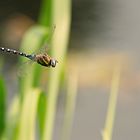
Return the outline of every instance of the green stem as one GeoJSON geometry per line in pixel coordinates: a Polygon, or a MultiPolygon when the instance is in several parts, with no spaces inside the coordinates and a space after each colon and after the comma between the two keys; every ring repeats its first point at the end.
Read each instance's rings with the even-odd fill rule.
{"type": "Polygon", "coordinates": [[[42,140],[52,140],[52,135],[54,122],[56,110],[56,105],[59,87],[60,82],[60,78],[63,68],[65,61],[66,52],[68,43],[69,34],[71,17],[71,0],[53,0],[52,3],[52,24],[53,22],[56,26],[56,28],[52,41],[52,47],[51,52],[52,50],[52,56],[56,58],[58,61],[59,62],[56,68],[51,70],[50,69],[49,75],[48,94],[48,101],[46,109],[47,114],[46,115],[44,129],[42,140]]]}
{"type": "Polygon", "coordinates": [[[120,76],[121,70],[121,61],[119,60],[117,64],[115,66],[113,73],[112,83],[110,84],[112,84],[111,87],[111,91],[110,95],[108,108],[107,112],[107,116],[105,124],[105,127],[103,131],[102,139],[105,140],[111,140],[112,138],[113,129],[115,116],[116,105],[117,103],[117,99],[119,87],[120,76]]]}

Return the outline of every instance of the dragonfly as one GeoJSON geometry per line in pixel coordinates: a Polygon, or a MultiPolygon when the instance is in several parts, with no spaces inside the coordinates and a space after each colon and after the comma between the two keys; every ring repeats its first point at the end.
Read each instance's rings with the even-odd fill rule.
{"type": "Polygon", "coordinates": [[[27,54],[23,52],[18,51],[14,49],[4,48],[5,47],[0,47],[0,51],[6,52],[12,54],[22,56],[27,58],[35,62],[36,62],[42,66],[49,67],[56,67],[56,65],[58,62],[58,61],[50,56],[46,53],[38,54],[27,54]]]}

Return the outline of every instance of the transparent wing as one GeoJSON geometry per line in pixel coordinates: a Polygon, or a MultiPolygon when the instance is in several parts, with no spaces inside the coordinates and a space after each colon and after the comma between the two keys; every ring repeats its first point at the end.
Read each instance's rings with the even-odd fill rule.
{"type": "Polygon", "coordinates": [[[17,73],[18,78],[19,77],[23,77],[28,75],[28,68],[32,66],[34,63],[35,62],[31,60],[27,60],[27,61],[22,63],[19,67],[17,73]]]}
{"type": "MultiPolygon", "coordinates": [[[[54,24],[53,27],[51,29],[51,31],[50,31],[48,36],[47,39],[46,38],[42,44],[42,47],[37,51],[33,53],[32,52],[32,56],[34,54],[43,54],[49,51],[49,47],[48,47],[51,39],[54,33],[56,27],[54,24]]],[[[21,76],[19,75],[24,75],[20,73],[23,73],[22,71],[22,67],[24,67],[22,66],[19,71],[18,73],[20,74],[17,75],[21,76]]],[[[29,62],[32,63],[33,63],[31,60],[31,62],[29,60],[28,64],[29,62]]],[[[24,66],[26,64],[26,62],[25,62],[24,66]]],[[[26,75],[26,74],[25,73],[25,75],[26,75]]]]}
{"type": "Polygon", "coordinates": [[[47,39],[46,40],[47,42],[51,42],[49,41],[51,40],[56,28],[56,26],[54,24],[53,27],[52,27],[49,35],[47,39]]]}
{"type": "Polygon", "coordinates": [[[49,51],[50,42],[54,33],[56,26],[54,24],[53,27],[52,27],[50,32],[47,38],[48,39],[44,39],[46,40],[44,41],[42,46],[39,50],[38,53],[42,53],[41,54],[46,52],[49,51]]]}

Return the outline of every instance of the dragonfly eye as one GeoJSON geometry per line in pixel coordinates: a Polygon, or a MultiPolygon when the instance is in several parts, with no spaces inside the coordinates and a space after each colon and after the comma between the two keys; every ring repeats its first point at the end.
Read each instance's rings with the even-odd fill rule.
{"type": "Polygon", "coordinates": [[[55,67],[57,62],[57,61],[53,59],[52,58],[50,63],[52,67],[55,67]]]}

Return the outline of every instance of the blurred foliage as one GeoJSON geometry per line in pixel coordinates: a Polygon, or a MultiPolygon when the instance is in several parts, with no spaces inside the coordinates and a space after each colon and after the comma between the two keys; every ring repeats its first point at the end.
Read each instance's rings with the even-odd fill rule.
{"type": "Polygon", "coordinates": [[[115,119],[115,115],[116,109],[117,99],[119,87],[120,80],[121,68],[121,61],[119,58],[118,62],[115,63],[113,74],[112,79],[111,86],[111,90],[110,94],[109,103],[108,107],[106,120],[104,129],[102,135],[102,139],[105,140],[110,140],[112,139],[113,131],[114,123],[115,119]]]}
{"type": "Polygon", "coordinates": [[[6,111],[6,97],[7,93],[6,95],[5,83],[4,80],[2,76],[0,76],[0,139],[1,137],[5,127],[5,122],[6,114],[5,109],[6,111]]]}
{"type": "MultiPolygon", "coordinates": [[[[50,55],[58,60],[58,65],[54,68],[46,68],[45,71],[48,75],[45,79],[45,92],[41,85],[42,67],[38,65],[24,66],[23,73],[26,73],[19,78],[19,92],[15,96],[7,112],[5,105],[6,99],[6,89],[4,81],[2,77],[0,77],[0,110],[1,108],[0,117],[0,138],[3,140],[34,140],[37,136],[41,140],[52,140],[53,136],[54,125],[56,113],[56,107],[60,86],[62,79],[67,81],[65,85],[67,90],[65,111],[63,124],[62,129],[62,135],[59,137],[63,140],[67,140],[70,139],[70,134],[72,127],[73,118],[76,100],[76,97],[78,85],[78,74],[77,70],[72,74],[69,72],[66,73],[66,55],[69,37],[71,20],[71,0],[43,0],[38,19],[38,23],[30,28],[25,34],[22,41],[21,46],[22,51],[29,53],[29,54],[34,53],[39,50],[45,46],[52,31],[52,27],[56,24],[56,29],[49,43],[51,45],[50,50],[50,55]]],[[[105,128],[103,132],[103,140],[111,140],[112,136],[116,105],[118,89],[120,73],[120,64],[118,67],[117,63],[114,71],[111,89],[111,93],[109,103],[105,128]]],[[[25,58],[21,58],[20,61],[23,62],[25,58]]]]}
{"type": "MultiPolygon", "coordinates": [[[[3,80],[0,81],[1,92],[0,97],[1,95],[0,101],[1,100],[0,104],[1,110],[1,120],[0,118],[1,127],[0,127],[3,140],[34,140],[37,135],[36,132],[36,126],[39,126],[39,140],[52,140],[52,135],[55,115],[56,109],[57,95],[58,95],[62,72],[65,72],[64,68],[66,53],[68,42],[71,18],[71,1],[69,0],[65,1],[65,0],[58,1],[54,0],[43,0],[42,3],[38,24],[31,27],[25,34],[22,41],[21,46],[22,51],[29,53],[29,54],[34,53],[41,48],[45,47],[48,37],[50,36],[53,25],[56,25],[57,28],[54,34],[52,39],[50,41],[51,46],[50,50],[51,52],[51,56],[55,57],[60,63],[54,68],[46,68],[46,73],[48,71],[49,79],[46,78],[46,91],[43,91],[41,84],[42,67],[38,65],[24,66],[23,72],[23,76],[20,76],[19,81],[19,94],[15,96],[8,111],[6,118],[5,116],[6,110],[4,105],[5,103],[5,94],[6,96],[3,80]],[[5,124],[5,117],[7,122],[5,124]],[[62,33],[60,37],[60,32],[62,33]],[[3,131],[5,127],[5,131],[3,131]]],[[[25,58],[21,58],[20,61],[23,62],[25,58]]]]}

